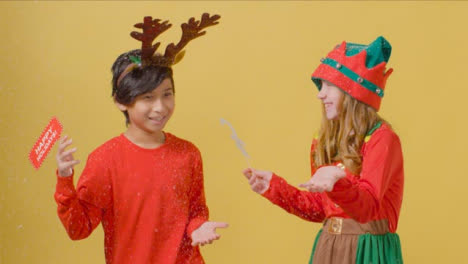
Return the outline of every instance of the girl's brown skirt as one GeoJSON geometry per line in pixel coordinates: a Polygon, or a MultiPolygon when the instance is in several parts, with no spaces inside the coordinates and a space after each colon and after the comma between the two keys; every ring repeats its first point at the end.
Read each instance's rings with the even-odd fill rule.
{"type": "Polygon", "coordinates": [[[355,220],[332,217],[326,220],[323,227],[319,232],[315,241],[309,264],[399,264],[403,263],[399,238],[397,234],[389,232],[387,220],[372,221],[364,224],[359,223],[355,220]]]}

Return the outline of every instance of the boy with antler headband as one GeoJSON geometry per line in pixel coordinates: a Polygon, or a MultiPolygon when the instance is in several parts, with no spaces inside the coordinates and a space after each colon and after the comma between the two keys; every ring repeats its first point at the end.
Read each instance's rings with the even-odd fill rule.
{"type": "Polygon", "coordinates": [[[80,162],[72,158],[76,148],[65,150],[73,141],[65,136],[59,144],[57,158],[57,184],[55,196],[58,206],[58,215],[72,240],[87,238],[101,221],[105,235],[105,254],[107,263],[204,263],[198,245],[203,245],[219,238],[214,229],[221,227],[228,227],[226,223],[208,222],[208,209],[205,203],[202,162],[199,150],[191,143],[162,130],[174,111],[174,84],[171,66],[179,61],[183,56],[182,50],[189,41],[205,34],[204,28],[218,24],[219,15],[203,14],[200,22],[192,18],[182,25],[183,34],[180,43],[168,45],[164,55],[154,54],[160,43],[152,44],[153,40],[171,26],[168,22],[145,17],[143,22],[134,26],[142,29],[144,33],[132,32],[130,36],[142,42],[142,49],[130,51],[119,56],[112,66],[113,78],[112,82],[113,86],[112,94],[116,105],[126,117],[127,131],[106,142],[90,154],[76,189],[73,183],[73,167],[80,162]]]}

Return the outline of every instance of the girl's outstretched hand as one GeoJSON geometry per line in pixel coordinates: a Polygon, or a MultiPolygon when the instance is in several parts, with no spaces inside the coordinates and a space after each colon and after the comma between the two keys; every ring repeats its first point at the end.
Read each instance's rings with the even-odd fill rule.
{"type": "Polygon", "coordinates": [[[216,228],[227,228],[229,224],[222,222],[212,222],[206,221],[208,222],[203,223],[199,228],[193,231],[191,236],[192,242],[192,246],[211,244],[214,240],[218,240],[220,237],[220,235],[216,233],[216,228]]]}
{"type": "Polygon", "coordinates": [[[60,141],[60,142],[58,146],[58,151],[56,157],[57,164],[58,170],[58,175],[64,177],[66,177],[72,175],[72,170],[74,166],[80,162],[79,160],[74,160],[72,153],[76,152],[77,148],[74,148],[67,150],[64,149],[66,148],[72,144],[72,138],[68,139],[68,136],[64,136],[60,141]]]}
{"type": "Polygon", "coordinates": [[[243,171],[243,173],[249,181],[252,190],[260,194],[264,193],[269,189],[270,183],[272,176],[272,172],[268,171],[262,171],[250,168],[248,168],[243,171]]]}
{"type": "Polygon", "coordinates": [[[318,169],[309,181],[305,183],[299,185],[299,187],[304,188],[312,192],[328,192],[332,191],[335,184],[338,180],[345,177],[346,175],[345,171],[335,166],[326,166],[318,169]]]}

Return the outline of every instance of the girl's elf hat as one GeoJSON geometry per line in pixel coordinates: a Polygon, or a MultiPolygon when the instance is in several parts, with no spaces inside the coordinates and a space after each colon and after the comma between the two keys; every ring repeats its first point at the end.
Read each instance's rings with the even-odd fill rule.
{"type": "Polygon", "coordinates": [[[321,63],[312,75],[312,80],[317,86],[320,91],[323,79],[338,87],[354,98],[372,107],[378,111],[380,107],[381,99],[384,95],[385,86],[387,79],[393,71],[393,69],[386,70],[386,66],[391,54],[391,45],[384,37],[380,36],[369,45],[350,43],[344,42],[329,53],[326,58],[321,58],[321,63]]]}

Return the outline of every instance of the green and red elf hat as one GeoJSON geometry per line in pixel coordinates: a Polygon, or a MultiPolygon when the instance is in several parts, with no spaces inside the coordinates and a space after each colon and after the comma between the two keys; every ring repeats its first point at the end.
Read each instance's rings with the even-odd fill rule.
{"type": "Polygon", "coordinates": [[[364,103],[372,107],[378,111],[380,107],[381,99],[384,95],[385,84],[393,69],[386,70],[386,66],[391,54],[391,45],[384,37],[380,36],[369,45],[350,43],[344,42],[329,53],[326,58],[321,58],[321,63],[312,75],[312,79],[320,91],[323,79],[342,89],[343,91],[359,101],[364,103]]]}

